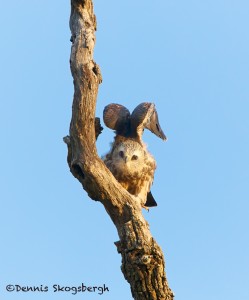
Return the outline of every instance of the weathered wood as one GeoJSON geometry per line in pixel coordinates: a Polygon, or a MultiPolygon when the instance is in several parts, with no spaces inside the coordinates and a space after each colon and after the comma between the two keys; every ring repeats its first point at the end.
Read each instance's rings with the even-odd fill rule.
{"type": "Polygon", "coordinates": [[[122,271],[126,279],[130,284],[133,297],[137,300],[152,299],[150,300],[161,299],[173,300],[173,294],[168,285],[164,269],[164,259],[162,251],[151,235],[148,224],[142,214],[140,205],[136,202],[135,198],[124,189],[116,180],[98,156],[96,148],[96,139],[102,129],[99,121],[95,119],[95,110],[98,91],[98,87],[102,80],[100,70],[98,66],[93,60],[93,54],[95,42],[96,19],[93,10],[93,4],[91,0],[71,0],[71,10],[70,23],[72,47],[71,50],[70,65],[74,83],[74,93],[72,111],[72,116],[69,134],[64,140],[68,147],[68,164],[71,172],[81,183],[91,199],[101,202],[115,225],[119,236],[120,241],[116,242],[117,250],[122,256],[122,271]]]}

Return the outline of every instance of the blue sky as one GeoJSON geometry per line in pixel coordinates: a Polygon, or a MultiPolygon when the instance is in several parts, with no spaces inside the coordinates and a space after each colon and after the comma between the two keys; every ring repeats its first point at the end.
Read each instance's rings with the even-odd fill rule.
{"type": "MultiPolygon", "coordinates": [[[[178,300],[249,299],[249,240],[248,236],[249,220],[249,144],[248,140],[249,124],[249,35],[249,2],[240,0],[178,1],[105,1],[95,0],[94,4],[98,25],[95,59],[102,69],[103,81],[99,92],[96,115],[102,117],[103,108],[110,102],[120,103],[132,110],[139,103],[145,101],[155,102],[161,125],[169,140],[165,143],[149,132],[144,133],[144,139],[158,163],[153,189],[153,193],[159,206],[144,213],[153,235],[165,253],[167,278],[178,300]]],[[[119,239],[116,230],[101,204],[90,200],[80,185],[70,174],[66,161],[67,150],[61,139],[68,134],[71,111],[73,85],[69,67],[70,37],[68,22],[70,11],[70,1],[46,1],[29,0],[23,1],[6,1],[1,5],[0,20],[1,45],[0,50],[0,107],[1,143],[0,198],[1,203],[0,218],[0,295],[4,300],[53,299],[131,299],[129,287],[120,271],[121,259],[113,243],[119,239]],[[54,293],[52,285],[77,286],[83,283],[88,286],[108,286],[110,290],[102,295],[90,292],[76,295],[69,293],[54,293]],[[49,286],[49,293],[6,292],[5,286],[9,284],[18,284],[22,286],[49,286]]],[[[106,128],[96,143],[100,156],[106,153],[113,138],[112,131],[106,128]]]]}

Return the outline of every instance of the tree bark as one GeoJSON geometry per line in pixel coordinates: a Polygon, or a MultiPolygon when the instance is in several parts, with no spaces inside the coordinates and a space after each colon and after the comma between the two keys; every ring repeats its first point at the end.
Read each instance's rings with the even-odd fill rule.
{"type": "Polygon", "coordinates": [[[115,225],[120,239],[116,244],[118,252],[122,255],[122,271],[126,280],[130,283],[133,298],[137,300],[152,299],[150,300],[162,299],[173,300],[173,294],[168,285],[164,269],[165,265],[162,251],[151,235],[148,224],[142,215],[141,208],[133,196],[126,191],[116,180],[98,156],[96,148],[96,139],[102,128],[98,119],[95,119],[95,111],[98,87],[102,80],[100,70],[98,66],[93,60],[93,53],[95,42],[96,19],[93,10],[93,4],[91,0],[71,0],[71,6],[70,27],[72,35],[71,39],[72,43],[70,61],[70,65],[74,83],[74,93],[72,111],[72,117],[70,125],[69,136],[65,137],[64,140],[68,147],[68,163],[71,173],[79,180],[91,199],[101,202],[115,225]]]}

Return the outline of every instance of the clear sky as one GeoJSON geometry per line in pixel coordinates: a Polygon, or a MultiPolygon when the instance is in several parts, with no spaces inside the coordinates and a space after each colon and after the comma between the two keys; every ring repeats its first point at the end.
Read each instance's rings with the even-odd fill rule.
{"type": "MultiPolygon", "coordinates": [[[[138,104],[144,101],[155,102],[161,125],[169,140],[165,143],[149,132],[144,133],[144,139],[157,161],[158,166],[153,187],[153,193],[159,206],[144,214],[149,223],[153,235],[164,251],[168,281],[176,296],[175,300],[249,300],[249,141],[249,2],[244,0],[201,0],[111,1],[95,0],[94,4],[98,25],[95,59],[102,69],[103,81],[99,93],[96,115],[102,117],[103,108],[110,102],[120,103],[132,110],[138,104]]],[[[117,299],[124,300],[131,299],[129,287],[120,270],[121,259],[113,243],[119,239],[116,230],[101,204],[90,200],[76,179],[70,174],[66,161],[67,149],[61,138],[67,135],[71,116],[73,85],[69,67],[70,37],[68,22],[70,11],[70,1],[27,0],[21,1],[2,1],[0,13],[0,34],[1,38],[0,59],[0,123],[1,127],[0,212],[0,298],[4,300],[69,299],[117,299]],[[54,292],[53,285],[78,286],[82,283],[88,286],[107,286],[109,290],[100,295],[96,292],[87,292],[74,295],[69,292],[54,292]],[[9,284],[24,286],[48,286],[49,292],[7,292],[5,287],[9,284]]],[[[113,132],[106,127],[97,144],[100,156],[106,153],[113,138],[113,132]]]]}

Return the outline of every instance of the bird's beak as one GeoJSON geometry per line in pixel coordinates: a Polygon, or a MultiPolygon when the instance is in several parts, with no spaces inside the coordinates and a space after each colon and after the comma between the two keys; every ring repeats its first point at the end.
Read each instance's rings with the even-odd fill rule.
{"type": "Polygon", "coordinates": [[[128,157],[126,155],[124,158],[125,163],[127,163],[128,157]]]}

